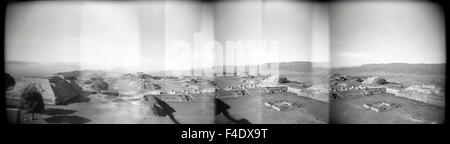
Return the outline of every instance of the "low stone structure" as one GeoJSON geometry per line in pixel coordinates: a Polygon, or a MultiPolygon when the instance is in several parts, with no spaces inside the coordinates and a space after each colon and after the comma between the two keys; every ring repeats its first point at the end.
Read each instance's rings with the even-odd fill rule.
{"type": "Polygon", "coordinates": [[[19,81],[16,85],[15,89],[20,93],[25,88],[29,85],[32,84],[36,86],[40,92],[43,98],[45,104],[55,105],[62,104],[70,100],[71,99],[81,95],[82,91],[82,88],[78,86],[74,80],[68,80],[60,79],[56,77],[52,77],[50,78],[21,78],[19,81]]]}
{"type": "Polygon", "coordinates": [[[144,95],[144,99],[145,97],[149,97],[153,96],[158,98],[166,102],[194,102],[195,100],[191,95],[187,94],[166,94],[162,95],[144,95]]]}
{"type": "Polygon", "coordinates": [[[271,108],[278,111],[287,111],[295,109],[300,107],[302,106],[296,103],[292,103],[287,101],[278,100],[280,101],[269,102],[265,102],[264,105],[269,108],[271,108]]]}
{"type": "Polygon", "coordinates": [[[356,98],[362,96],[364,96],[365,95],[363,91],[361,90],[348,90],[346,91],[337,91],[335,94],[336,97],[337,95],[337,98],[342,99],[356,98]]]}
{"type": "Polygon", "coordinates": [[[214,93],[217,98],[229,98],[243,96],[249,95],[244,91],[246,90],[228,90],[224,91],[217,91],[214,93]]]}
{"type": "Polygon", "coordinates": [[[329,101],[329,93],[328,89],[325,93],[320,93],[325,91],[316,91],[313,89],[306,89],[296,88],[288,86],[286,87],[288,88],[287,90],[288,92],[296,94],[299,96],[307,97],[313,99],[328,103],[329,101]]]}
{"type": "Polygon", "coordinates": [[[285,86],[278,86],[274,87],[264,87],[264,90],[266,94],[271,94],[280,93],[284,93],[288,91],[288,88],[285,86]]]}
{"type": "Polygon", "coordinates": [[[394,94],[396,96],[402,97],[422,102],[439,106],[445,106],[445,97],[442,91],[439,87],[432,85],[413,85],[404,89],[391,87],[387,87],[387,91],[386,92],[394,94]]]}
{"type": "Polygon", "coordinates": [[[215,88],[211,87],[212,88],[202,88],[200,91],[200,93],[210,93],[215,92],[215,88]]]}
{"type": "Polygon", "coordinates": [[[440,95],[423,93],[421,92],[409,90],[402,90],[404,91],[400,91],[396,96],[402,97],[415,100],[429,104],[440,106],[445,106],[445,97],[440,95]]]}
{"type": "Polygon", "coordinates": [[[18,108],[7,108],[6,113],[7,111],[7,115],[8,123],[13,124],[19,124],[24,122],[22,121],[26,118],[21,117],[25,115],[25,112],[22,110],[18,108]]]}
{"type": "Polygon", "coordinates": [[[384,87],[367,87],[363,89],[362,88],[364,95],[372,95],[386,93],[387,89],[384,87]]]}
{"type": "Polygon", "coordinates": [[[375,112],[385,112],[390,111],[392,110],[400,107],[400,105],[398,104],[383,102],[376,102],[372,104],[364,104],[363,107],[367,109],[371,110],[375,112]]]}

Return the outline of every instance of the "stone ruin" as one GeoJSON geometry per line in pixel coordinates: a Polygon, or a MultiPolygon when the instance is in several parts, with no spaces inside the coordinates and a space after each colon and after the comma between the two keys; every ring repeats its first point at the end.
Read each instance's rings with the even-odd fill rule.
{"type": "Polygon", "coordinates": [[[269,102],[265,102],[264,105],[269,108],[279,111],[288,111],[296,109],[302,107],[302,105],[296,103],[292,103],[287,101],[281,100],[276,100],[278,101],[269,102]]]}
{"type": "Polygon", "coordinates": [[[195,102],[196,100],[192,95],[188,94],[175,94],[159,95],[153,95],[149,94],[151,95],[144,95],[144,100],[145,98],[145,97],[149,97],[153,96],[158,98],[162,100],[162,101],[169,102],[195,102]]]}
{"type": "Polygon", "coordinates": [[[396,109],[400,107],[400,104],[399,104],[384,102],[378,101],[380,102],[376,102],[371,104],[364,104],[363,107],[372,111],[377,112],[385,112],[390,111],[396,109]]]}
{"type": "Polygon", "coordinates": [[[214,92],[215,96],[215,97],[220,98],[230,98],[237,97],[246,96],[248,95],[246,91],[244,90],[228,90],[224,91],[218,91],[214,92]]]}
{"type": "Polygon", "coordinates": [[[66,80],[58,76],[53,76],[49,78],[21,78],[16,85],[16,89],[20,92],[29,85],[31,84],[37,87],[40,92],[43,98],[45,104],[56,105],[62,104],[76,97],[80,96],[82,92],[82,88],[76,84],[77,83],[73,80],[66,80]]]}
{"type": "Polygon", "coordinates": [[[274,87],[264,87],[264,92],[267,94],[271,94],[282,93],[286,93],[288,91],[288,87],[286,86],[278,86],[274,87]]]}

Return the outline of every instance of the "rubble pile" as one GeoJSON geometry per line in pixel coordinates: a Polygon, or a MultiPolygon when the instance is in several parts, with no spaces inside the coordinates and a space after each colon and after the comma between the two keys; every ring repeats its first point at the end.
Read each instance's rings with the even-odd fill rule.
{"type": "Polygon", "coordinates": [[[296,103],[292,103],[287,101],[279,100],[271,102],[265,102],[264,105],[269,108],[279,111],[287,111],[294,110],[294,109],[302,107],[302,105],[296,103]]]}
{"type": "Polygon", "coordinates": [[[379,101],[380,102],[376,102],[372,104],[364,104],[363,107],[372,111],[377,112],[385,112],[393,110],[399,108],[400,106],[399,104],[383,102],[379,101]]]}

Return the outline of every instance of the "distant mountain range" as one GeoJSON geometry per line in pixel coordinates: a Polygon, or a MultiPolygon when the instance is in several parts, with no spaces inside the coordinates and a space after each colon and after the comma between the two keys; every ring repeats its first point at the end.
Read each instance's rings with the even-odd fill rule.
{"type": "Polygon", "coordinates": [[[354,72],[352,73],[359,72],[379,72],[398,73],[406,73],[427,74],[445,74],[445,70],[446,64],[442,63],[443,64],[419,64],[397,63],[389,63],[387,64],[367,64],[359,66],[353,67],[332,68],[331,71],[336,72],[354,72]]]}
{"type": "Polygon", "coordinates": [[[65,62],[57,63],[42,63],[32,62],[16,61],[6,61],[6,64],[9,65],[46,65],[61,66],[79,66],[79,64],[77,63],[63,63],[65,62]]]}
{"type": "Polygon", "coordinates": [[[40,64],[35,62],[30,62],[16,61],[7,61],[6,60],[5,65],[35,65],[40,64]]]}
{"type": "MultiPolygon", "coordinates": [[[[387,64],[367,64],[353,67],[349,67],[331,68],[331,72],[350,72],[354,73],[361,72],[379,72],[398,73],[439,74],[445,74],[445,64],[418,64],[396,63],[391,63],[387,64]]],[[[28,75],[32,74],[36,75],[45,74],[54,74],[60,72],[65,72],[77,70],[81,70],[80,69],[79,65],[75,63],[60,63],[42,64],[34,62],[10,61],[6,61],[5,65],[6,71],[12,74],[16,73],[16,75],[28,75]]],[[[279,62],[279,72],[311,72],[314,70],[324,70],[328,69],[328,63],[322,62],[292,61],[294,62],[279,62]]],[[[120,71],[124,71],[124,69],[118,68],[111,70],[120,71]]],[[[229,65],[228,68],[232,68],[229,65]]]]}
{"type": "Polygon", "coordinates": [[[279,65],[279,69],[280,71],[291,72],[311,72],[314,70],[325,69],[329,68],[328,63],[326,62],[315,62],[299,61],[296,61],[292,62],[280,62],[279,65]]]}
{"type": "Polygon", "coordinates": [[[5,71],[10,74],[14,77],[30,76],[35,77],[47,77],[59,72],[65,72],[69,71],[80,70],[80,67],[77,65],[67,63],[61,63],[45,64],[33,62],[13,61],[5,61],[5,71]]]}

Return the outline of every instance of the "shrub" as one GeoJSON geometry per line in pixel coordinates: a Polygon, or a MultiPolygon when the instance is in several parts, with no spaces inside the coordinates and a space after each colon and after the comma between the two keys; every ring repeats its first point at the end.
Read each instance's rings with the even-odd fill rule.
{"type": "Polygon", "coordinates": [[[285,77],[280,77],[278,81],[278,83],[287,83],[290,81],[285,77]]]}
{"type": "Polygon", "coordinates": [[[101,91],[102,90],[108,90],[109,88],[109,87],[108,83],[107,83],[102,80],[96,80],[92,86],[93,89],[98,91],[99,95],[101,91]]]}
{"type": "Polygon", "coordinates": [[[94,83],[92,81],[88,80],[83,83],[88,85],[94,83]]]}
{"type": "Polygon", "coordinates": [[[45,107],[45,105],[43,101],[43,98],[40,91],[35,83],[28,83],[21,94],[22,101],[20,106],[22,110],[23,109],[27,112],[32,114],[32,120],[34,120],[34,113],[38,113],[44,111],[45,107]]]}
{"type": "Polygon", "coordinates": [[[375,81],[375,84],[388,84],[388,81],[382,78],[378,79],[375,81]]]}
{"type": "Polygon", "coordinates": [[[6,73],[5,74],[5,88],[8,89],[14,86],[15,86],[16,81],[14,79],[10,74],[6,73]]]}

